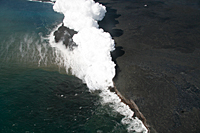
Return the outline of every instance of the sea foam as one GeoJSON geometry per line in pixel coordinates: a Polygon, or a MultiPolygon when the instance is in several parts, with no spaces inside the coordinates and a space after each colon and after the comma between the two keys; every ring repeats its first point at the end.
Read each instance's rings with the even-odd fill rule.
{"type": "Polygon", "coordinates": [[[57,60],[65,67],[67,72],[70,72],[74,75],[81,79],[85,83],[86,83],[90,91],[97,90],[101,90],[100,96],[102,97],[102,104],[107,104],[111,107],[117,112],[125,117],[121,120],[122,124],[127,125],[127,130],[130,132],[134,131],[139,132],[147,132],[146,128],[138,118],[134,118],[132,117],[134,113],[129,107],[129,106],[121,102],[121,99],[114,93],[109,91],[107,87],[113,87],[113,78],[115,75],[115,65],[112,60],[110,52],[113,51],[115,46],[114,41],[109,33],[103,31],[103,29],[99,29],[98,21],[102,20],[106,12],[106,8],[102,4],[96,3],[92,0],[56,0],[53,9],[57,12],[64,14],[64,18],[63,22],[64,26],[65,26],[78,32],[72,38],[73,42],[77,45],[72,50],[64,45],[62,41],[56,43],[54,39],[54,33],[60,25],[50,34],[49,39],[50,45],[57,50],[57,60]]]}

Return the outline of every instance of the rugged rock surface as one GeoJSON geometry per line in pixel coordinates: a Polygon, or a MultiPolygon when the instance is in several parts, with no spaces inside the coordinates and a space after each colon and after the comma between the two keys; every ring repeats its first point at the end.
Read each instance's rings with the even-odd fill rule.
{"type": "Polygon", "coordinates": [[[98,2],[102,3],[108,7],[107,18],[101,22],[101,27],[105,27],[106,31],[110,32],[113,36],[117,46],[121,48],[125,53],[120,57],[116,58],[115,62],[118,64],[118,73],[114,80],[116,86],[120,93],[127,99],[134,100],[140,110],[146,118],[151,127],[151,132],[174,133],[187,133],[185,132],[195,133],[200,132],[200,117],[199,119],[200,111],[200,44],[200,8],[198,0],[188,1],[190,0],[179,0],[177,1],[169,0],[98,0],[98,2]]]}
{"type": "Polygon", "coordinates": [[[72,39],[73,35],[77,33],[77,32],[64,26],[65,25],[63,25],[59,27],[58,30],[57,29],[54,33],[55,38],[55,42],[57,43],[61,41],[62,41],[65,46],[71,48],[69,49],[73,49],[73,47],[77,46],[73,41],[72,39]]]}

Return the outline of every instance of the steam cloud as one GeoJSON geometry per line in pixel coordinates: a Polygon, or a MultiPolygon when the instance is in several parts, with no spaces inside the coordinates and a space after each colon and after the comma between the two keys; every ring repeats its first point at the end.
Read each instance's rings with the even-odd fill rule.
{"type": "Polygon", "coordinates": [[[98,21],[102,20],[106,12],[106,8],[102,4],[96,3],[92,0],[57,0],[52,8],[57,12],[64,14],[64,18],[63,22],[64,26],[65,26],[78,32],[72,38],[73,42],[75,42],[77,46],[72,50],[68,47],[66,48],[63,44],[63,42],[56,43],[54,39],[53,33],[56,29],[52,32],[49,38],[52,47],[56,47],[58,55],[58,62],[62,62],[68,72],[69,69],[71,73],[81,79],[85,83],[91,91],[96,90],[101,90],[100,96],[102,97],[102,104],[107,104],[122,115],[124,116],[121,122],[125,125],[127,125],[127,130],[130,132],[134,131],[139,132],[147,132],[146,128],[138,118],[132,118],[134,112],[125,104],[121,102],[120,98],[115,94],[109,91],[107,87],[113,87],[113,78],[115,75],[115,65],[111,58],[110,52],[113,51],[115,46],[114,41],[109,33],[104,32],[103,29],[99,29],[98,21]]]}

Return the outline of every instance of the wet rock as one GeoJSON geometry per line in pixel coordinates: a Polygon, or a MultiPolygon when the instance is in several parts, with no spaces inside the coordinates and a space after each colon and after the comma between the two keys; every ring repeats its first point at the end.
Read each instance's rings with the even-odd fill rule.
{"type": "Polygon", "coordinates": [[[61,40],[65,46],[71,48],[69,49],[73,49],[73,47],[77,46],[73,41],[72,39],[73,35],[77,33],[77,32],[64,26],[65,25],[63,25],[59,27],[58,30],[54,32],[54,34],[55,38],[54,38],[56,43],[60,42],[61,40]]]}

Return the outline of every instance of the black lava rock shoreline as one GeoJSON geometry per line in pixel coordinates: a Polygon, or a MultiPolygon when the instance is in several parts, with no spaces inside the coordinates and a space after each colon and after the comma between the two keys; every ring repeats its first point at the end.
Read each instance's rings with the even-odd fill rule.
{"type": "MultiPolygon", "coordinates": [[[[63,25],[62,25],[54,32],[54,36],[55,42],[62,42],[64,46],[71,48],[69,49],[73,50],[73,48],[77,46],[72,40],[73,35],[77,33],[77,32],[68,28],[63,25]]],[[[149,130],[149,126],[146,122],[146,119],[140,111],[138,107],[133,100],[125,98],[117,89],[115,85],[114,87],[109,87],[108,89],[112,92],[118,95],[122,102],[129,106],[132,111],[133,109],[134,113],[133,118],[138,117],[143,123],[148,130],[149,130]]],[[[115,63],[117,63],[116,60],[118,57],[123,55],[125,53],[119,48],[121,47],[116,47],[116,50],[112,52],[111,51],[112,58],[115,63]]],[[[116,68],[116,73],[118,69],[118,65],[116,68]]]]}
{"type": "Polygon", "coordinates": [[[175,1],[171,0],[95,0],[98,2],[106,6],[108,11],[104,20],[99,25],[106,28],[106,31],[110,32],[116,42],[116,46],[121,48],[124,52],[123,55],[115,59],[118,67],[117,70],[117,75],[114,79],[115,85],[118,90],[125,99],[132,100],[135,102],[142,113],[146,118],[148,124],[150,124],[150,132],[169,133],[195,133],[200,132],[200,66],[200,5],[199,0],[188,1],[190,0],[179,0],[175,1]]]}
{"type": "MultiPolygon", "coordinates": [[[[200,132],[200,63],[200,4],[199,0],[194,0],[192,1],[186,0],[112,0],[94,0],[97,2],[101,3],[107,7],[107,12],[105,18],[99,23],[100,27],[111,34],[115,41],[117,51],[112,54],[114,63],[117,63],[116,72],[117,73],[114,79],[115,87],[110,89],[116,93],[122,100],[125,103],[134,111],[136,116],[142,120],[146,127],[149,127],[150,133],[195,133],[200,132]]],[[[58,35],[65,33],[58,31],[54,33],[58,35]]],[[[65,27],[61,27],[61,30],[69,30],[65,27]]],[[[69,38],[61,38],[66,40],[69,38]]],[[[63,44],[67,44],[65,40],[63,44]]]]}

